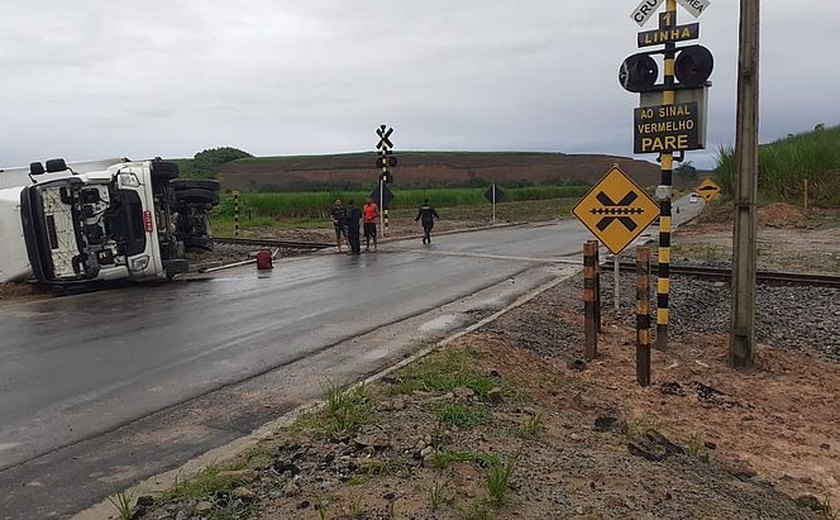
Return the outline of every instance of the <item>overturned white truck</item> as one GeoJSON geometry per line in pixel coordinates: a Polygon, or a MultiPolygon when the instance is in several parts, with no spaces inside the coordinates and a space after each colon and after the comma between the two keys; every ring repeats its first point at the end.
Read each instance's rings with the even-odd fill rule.
{"type": "Polygon", "coordinates": [[[44,163],[32,163],[27,171],[0,171],[0,209],[0,282],[20,281],[31,279],[54,286],[74,285],[124,279],[140,281],[173,277],[188,270],[187,250],[211,250],[213,245],[208,214],[219,201],[219,184],[215,180],[178,178],[178,165],[158,159],[134,162],[124,159],[86,171],[77,171],[59,158],[44,163]]]}

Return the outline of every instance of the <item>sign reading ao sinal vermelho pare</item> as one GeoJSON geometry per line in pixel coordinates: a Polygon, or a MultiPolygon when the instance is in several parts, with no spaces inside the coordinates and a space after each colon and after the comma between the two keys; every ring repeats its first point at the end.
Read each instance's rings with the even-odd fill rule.
{"type": "Polygon", "coordinates": [[[698,104],[694,102],[677,104],[641,107],[634,110],[634,153],[638,154],[655,153],[664,153],[702,149],[699,140],[699,129],[698,104]]]}

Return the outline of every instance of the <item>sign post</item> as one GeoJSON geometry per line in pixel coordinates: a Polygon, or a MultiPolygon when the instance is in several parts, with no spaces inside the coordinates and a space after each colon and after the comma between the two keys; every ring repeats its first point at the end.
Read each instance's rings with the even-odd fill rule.
{"type": "MultiPolygon", "coordinates": [[[[678,43],[698,39],[700,35],[699,23],[677,25],[677,2],[695,17],[699,17],[710,4],[710,0],[665,0],[666,11],[659,15],[659,26],[656,30],[640,32],[636,37],[639,49],[663,44],[663,50],[641,52],[625,59],[619,71],[619,81],[626,90],[641,94],[640,107],[634,110],[634,154],[658,153],[661,166],[661,181],[657,191],[660,210],[657,293],[657,347],[663,351],[667,348],[668,342],[672,216],[672,193],[674,162],[683,160],[685,151],[705,149],[706,109],[706,89],[711,85],[707,81],[713,70],[714,59],[710,51],[699,45],[676,47],[678,43]],[[663,83],[657,84],[659,69],[654,56],[664,54],[663,83]],[[660,101],[651,100],[651,95],[656,95],[660,101]]],[[[662,0],[644,0],[631,14],[631,18],[642,28],[662,4],[662,0]]]]}
{"type": "Polygon", "coordinates": [[[495,224],[496,222],[496,206],[497,202],[501,202],[504,198],[504,194],[498,187],[494,182],[484,194],[485,199],[492,204],[492,223],[495,224]]]}
{"type": "MultiPolygon", "coordinates": [[[[496,187],[495,182],[492,186],[492,223],[495,224],[496,222],[496,187]]],[[[806,204],[806,210],[807,208],[807,202],[806,204]]]]}
{"type": "Polygon", "coordinates": [[[379,138],[376,147],[380,155],[376,161],[376,166],[382,170],[379,177],[378,198],[379,202],[381,235],[384,236],[387,234],[389,222],[388,215],[388,206],[392,197],[388,198],[386,195],[387,184],[393,183],[393,178],[389,168],[397,165],[397,159],[393,154],[393,144],[389,137],[394,133],[394,129],[383,124],[376,129],[376,133],[379,138]]]}
{"type": "Polygon", "coordinates": [[[655,220],[659,209],[655,201],[615,164],[611,169],[578,203],[573,209],[573,214],[613,253],[614,271],[614,307],[617,312],[620,308],[620,291],[619,254],[655,220]]]}
{"type": "Polygon", "coordinates": [[[573,207],[572,212],[614,255],[618,255],[640,235],[657,217],[659,208],[655,200],[651,197],[616,165],[573,207]]]}
{"type": "Polygon", "coordinates": [[[706,202],[710,202],[714,200],[720,196],[721,188],[710,178],[706,178],[700,185],[697,189],[699,196],[703,198],[706,202]]]}

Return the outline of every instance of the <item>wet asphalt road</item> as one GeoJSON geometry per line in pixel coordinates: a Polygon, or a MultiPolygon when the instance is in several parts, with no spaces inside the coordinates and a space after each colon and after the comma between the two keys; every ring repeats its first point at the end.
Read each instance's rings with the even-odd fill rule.
{"type": "Polygon", "coordinates": [[[550,226],[509,228],[438,237],[428,249],[415,240],[383,245],[381,253],[352,256],[325,254],[280,264],[269,277],[258,278],[252,266],[221,272],[207,280],[145,286],[21,303],[4,304],[0,313],[0,518],[36,518],[53,511],[63,516],[104,498],[102,485],[80,494],[81,482],[98,478],[119,487],[181,463],[193,456],[247,432],[265,421],[263,417],[238,417],[223,435],[205,432],[169,454],[164,442],[159,453],[138,456],[168,458],[163,465],[117,478],[96,470],[98,448],[109,442],[109,461],[136,455],[129,440],[159,428],[164,413],[184,417],[191,413],[189,402],[206,414],[217,403],[220,410],[234,410],[230,399],[195,404],[236,384],[293,363],[305,364],[306,359],[339,342],[416,315],[508,279],[553,259],[576,259],[588,233],[575,221],[564,221],[550,226]],[[51,496],[61,497],[50,505],[51,496]]]}
{"type": "Polygon", "coordinates": [[[552,226],[513,228],[438,237],[431,248],[425,248],[417,241],[388,244],[381,253],[354,257],[326,254],[281,264],[268,278],[258,278],[252,266],[219,273],[208,280],[155,285],[4,305],[0,317],[0,489],[9,492],[0,497],[0,511],[6,515],[18,507],[13,489],[27,483],[14,478],[35,476],[22,470],[38,464],[41,458],[161,410],[298,359],[340,341],[427,310],[510,277],[533,265],[522,258],[541,258],[574,254],[587,234],[577,223],[569,221],[552,226]]]}

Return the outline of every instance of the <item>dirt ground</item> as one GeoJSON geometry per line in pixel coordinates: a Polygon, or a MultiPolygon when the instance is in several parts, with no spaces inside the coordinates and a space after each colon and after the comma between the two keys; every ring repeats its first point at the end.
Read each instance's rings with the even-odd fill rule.
{"type": "MultiPolygon", "coordinates": [[[[760,269],[780,271],[805,272],[825,274],[840,274],[840,210],[815,210],[809,213],[789,205],[777,203],[759,209],[758,254],[757,260],[760,269]]],[[[705,216],[697,222],[683,226],[675,236],[672,262],[690,261],[714,264],[731,262],[732,248],[732,211],[713,209],[711,215],[705,216]]]]}
{"type": "Polygon", "coordinates": [[[740,373],[726,367],[726,337],[694,333],[667,353],[653,352],[653,385],[643,389],[635,384],[634,330],[607,317],[596,361],[582,362],[582,326],[578,284],[570,280],[449,346],[372,385],[344,395],[325,385],[326,408],[309,414],[228,466],[211,468],[154,501],[140,518],[357,518],[470,519],[493,518],[712,518],[836,518],[836,504],[840,504],[840,405],[834,397],[840,381],[837,365],[802,352],[779,351],[763,344],[754,372],[740,373]]]}

